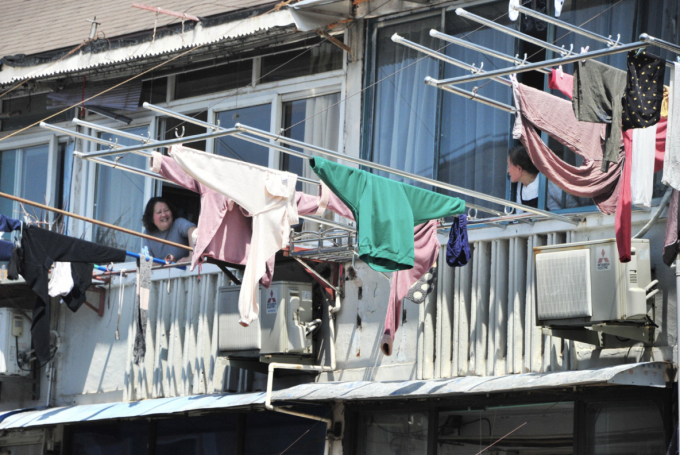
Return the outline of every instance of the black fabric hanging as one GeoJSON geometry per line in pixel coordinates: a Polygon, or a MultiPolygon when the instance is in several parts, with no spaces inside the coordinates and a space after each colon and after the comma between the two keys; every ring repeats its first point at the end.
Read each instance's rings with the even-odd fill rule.
{"type": "Polygon", "coordinates": [[[48,272],[54,262],[68,262],[77,263],[78,283],[74,275],[74,287],[70,294],[71,300],[70,308],[75,311],[85,299],[85,286],[91,284],[92,263],[124,262],[126,258],[125,251],[73,238],[37,227],[28,225],[24,227],[21,242],[21,248],[15,248],[8,270],[20,273],[37,296],[33,314],[33,322],[31,327],[32,343],[38,360],[42,366],[50,359],[50,298],[48,292],[48,272]],[[73,296],[74,291],[78,294],[73,296]]]}

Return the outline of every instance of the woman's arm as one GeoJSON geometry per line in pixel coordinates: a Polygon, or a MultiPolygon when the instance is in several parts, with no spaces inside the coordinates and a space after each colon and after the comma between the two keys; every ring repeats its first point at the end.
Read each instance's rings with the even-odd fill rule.
{"type": "MultiPolygon", "coordinates": [[[[192,226],[186,231],[189,247],[194,248],[195,244],[194,246],[193,234],[196,229],[196,226],[192,226]]],[[[193,252],[191,251],[187,251],[188,254],[184,257],[176,261],[179,262],[190,262],[192,258],[193,252]]]]}

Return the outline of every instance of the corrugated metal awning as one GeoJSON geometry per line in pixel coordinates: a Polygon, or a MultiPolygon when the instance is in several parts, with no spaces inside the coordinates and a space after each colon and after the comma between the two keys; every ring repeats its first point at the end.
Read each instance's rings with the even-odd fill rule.
{"type": "Polygon", "coordinates": [[[312,383],[296,386],[276,393],[275,400],[302,401],[338,401],[431,398],[440,398],[448,396],[494,393],[577,386],[614,384],[656,387],[666,387],[670,364],[663,362],[646,362],[589,370],[522,374],[488,377],[478,377],[474,376],[435,380],[421,380],[397,382],[371,382],[367,381],[336,383],[312,383]]]}
{"type": "Polygon", "coordinates": [[[0,74],[0,85],[10,83],[28,78],[37,79],[41,77],[49,76],[136,60],[188,49],[195,46],[216,43],[225,39],[236,38],[255,34],[260,31],[266,31],[278,27],[294,26],[294,20],[288,10],[282,10],[209,27],[203,27],[199,24],[192,30],[182,34],[175,34],[157,39],[151,42],[145,42],[104,52],[94,53],[76,53],[58,62],[50,62],[28,67],[12,67],[5,65],[0,74]]]}
{"type": "Polygon", "coordinates": [[[0,421],[0,429],[25,428],[70,423],[100,421],[104,420],[164,415],[204,410],[204,411],[234,408],[264,407],[265,392],[258,393],[217,395],[205,395],[155,399],[146,400],[135,402],[121,402],[70,406],[23,412],[11,411],[0,421]]]}

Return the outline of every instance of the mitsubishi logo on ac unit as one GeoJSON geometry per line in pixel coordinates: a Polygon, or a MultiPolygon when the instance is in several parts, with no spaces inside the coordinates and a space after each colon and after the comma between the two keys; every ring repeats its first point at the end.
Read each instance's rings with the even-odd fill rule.
{"type": "Polygon", "coordinates": [[[270,290],[270,294],[267,300],[266,305],[266,313],[268,314],[272,314],[277,312],[278,308],[277,298],[275,297],[274,292],[273,290],[270,290]]]}

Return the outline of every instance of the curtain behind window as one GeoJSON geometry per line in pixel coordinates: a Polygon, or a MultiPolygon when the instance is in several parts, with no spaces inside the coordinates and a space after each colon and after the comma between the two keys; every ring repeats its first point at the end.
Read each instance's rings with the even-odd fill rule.
{"type": "MultiPolygon", "coordinates": [[[[144,207],[144,177],[98,164],[96,184],[95,203],[95,219],[130,229],[137,232],[142,232],[142,218],[144,207]]],[[[94,226],[94,242],[130,251],[139,251],[141,247],[141,239],[127,234],[98,226],[94,226]]],[[[142,156],[130,153],[123,156],[119,163],[128,165],[141,169],[148,169],[148,160],[142,156]]],[[[138,145],[138,142],[123,137],[115,136],[105,133],[102,138],[113,141],[117,141],[119,145],[124,146],[138,145]]],[[[146,135],[148,126],[126,129],[127,133],[146,135]]],[[[102,157],[107,160],[112,157],[102,157]]]]}
{"type": "MultiPolygon", "coordinates": [[[[511,122],[515,118],[506,112],[444,91],[442,109],[438,167],[438,179],[456,185],[502,198],[506,198],[507,176],[507,155],[510,143],[511,122]]],[[[478,29],[478,24],[467,21],[450,12],[447,16],[447,33],[508,55],[515,55],[515,40],[502,32],[486,28],[478,29]]],[[[483,63],[485,71],[509,67],[511,63],[464,48],[452,43],[445,50],[447,55],[478,67],[483,63]]],[[[477,85],[479,94],[503,103],[513,105],[511,87],[489,80],[485,80],[458,86],[470,91],[477,85]]],[[[507,2],[501,2],[469,9],[472,13],[494,20],[507,13],[507,2]]],[[[447,64],[445,70],[445,78],[469,75],[469,71],[447,64]]],[[[502,208],[477,198],[463,197],[466,201],[497,209],[502,208]]],[[[504,25],[515,27],[506,16],[496,21],[504,25]]],[[[436,46],[441,47],[445,42],[439,41],[436,46]]],[[[461,197],[459,193],[451,195],[461,197]]]]}
{"type": "MultiPolygon", "coordinates": [[[[429,29],[440,27],[441,21],[440,15],[424,19],[382,27],[377,31],[376,56],[376,69],[373,81],[380,81],[375,88],[375,102],[373,112],[373,126],[371,150],[372,161],[406,171],[428,177],[433,177],[437,89],[423,84],[426,76],[437,77],[439,65],[436,60],[404,46],[391,41],[391,37],[395,32],[409,40],[433,49],[437,43],[429,35],[429,29]]],[[[403,180],[401,177],[380,173],[398,180],[403,180]]]]}

